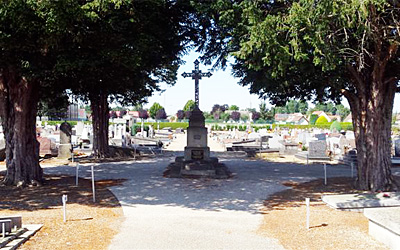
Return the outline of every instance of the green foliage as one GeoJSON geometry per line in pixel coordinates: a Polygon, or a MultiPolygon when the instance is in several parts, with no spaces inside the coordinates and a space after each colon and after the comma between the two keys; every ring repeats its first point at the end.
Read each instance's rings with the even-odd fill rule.
{"type": "Polygon", "coordinates": [[[328,123],[328,121],[326,117],[325,116],[322,116],[318,117],[318,118],[315,123],[315,125],[320,125],[328,123]]]}
{"type": "Polygon", "coordinates": [[[330,127],[331,132],[332,131],[337,130],[335,131],[340,132],[342,129],[342,127],[340,123],[341,122],[336,121],[332,122],[332,123],[330,127]]]}
{"type": "Polygon", "coordinates": [[[229,110],[235,111],[239,111],[239,107],[236,105],[231,105],[229,108],[229,110]]]}
{"type": "Polygon", "coordinates": [[[308,122],[312,125],[315,125],[318,118],[318,115],[314,114],[311,114],[310,117],[310,121],[308,122]]]}
{"type": "MultiPolygon", "coordinates": [[[[188,125],[189,126],[188,122],[161,122],[159,123],[160,129],[167,128],[171,128],[173,130],[180,128],[187,129],[188,125]]],[[[151,122],[153,123],[147,122],[145,123],[143,123],[147,126],[151,125],[154,127],[152,128],[157,128],[158,124],[157,122],[151,122]]],[[[139,125],[142,123],[136,123],[139,125]]]]}
{"type": "Polygon", "coordinates": [[[53,91],[47,89],[47,90],[41,92],[41,97],[39,101],[38,106],[37,114],[39,117],[43,116],[47,116],[50,118],[61,119],[67,117],[68,106],[69,104],[68,97],[66,93],[65,92],[53,91]]]}
{"type": "Polygon", "coordinates": [[[149,109],[148,112],[151,118],[156,119],[156,115],[159,110],[163,109],[163,108],[159,103],[155,102],[149,109]]]}
{"type": "Polygon", "coordinates": [[[230,117],[231,116],[227,113],[223,112],[224,113],[220,113],[220,119],[223,121],[228,121],[230,117]]]}
{"type": "Polygon", "coordinates": [[[195,107],[196,104],[195,103],[193,100],[188,100],[183,109],[183,111],[193,111],[195,107]]]}
{"type": "MultiPolygon", "coordinates": [[[[44,124],[47,123],[47,125],[54,126],[59,126],[65,121],[42,121],[41,124],[42,126],[46,125],[44,124]]],[[[67,121],[72,127],[77,125],[77,121],[67,121]]],[[[85,122],[85,124],[88,124],[88,122],[85,122]]]]}

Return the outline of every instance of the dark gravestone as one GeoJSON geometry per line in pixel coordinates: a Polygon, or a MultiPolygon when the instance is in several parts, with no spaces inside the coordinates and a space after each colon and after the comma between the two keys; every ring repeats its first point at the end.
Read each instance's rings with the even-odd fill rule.
{"type": "Polygon", "coordinates": [[[395,155],[396,157],[400,157],[400,139],[398,139],[394,141],[395,151],[395,155]]]}
{"type": "Polygon", "coordinates": [[[315,134],[315,136],[318,140],[322,140],[325,141],[326,139],[326,134],[324,133],[320,133],[322,134],[315,134]]]}
{"type": "Polygon", "coordinates": [[[72,128],[70,124],[66,122],[63,122],[60,127],[60,143],[58,153],[58,158],[62,158],[63,159],[71,157],[71,142],[72,128]]]}

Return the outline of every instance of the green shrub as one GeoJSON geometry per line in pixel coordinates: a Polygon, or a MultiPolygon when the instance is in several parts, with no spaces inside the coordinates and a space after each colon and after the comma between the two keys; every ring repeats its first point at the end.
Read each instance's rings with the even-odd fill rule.
{"type": "Polygon", "coordinates": [[[341,122],[335,121],[331,124],[330,129],[332,131],[334,131],[335,130],[339,132],[342,130],[342,127],[340,123],[341,122]]]}
{"type": "Polygon", "coordinates": [[[318,117],[318,118],[315,123],[315,125],[319,125],[328,123],[328,121],[326,117],[322,116],[318,117]]]}
{"type": "MultiPolygon", "coordinates": [[[[177,130],[175,129],[180,128],[187,129],[187,128],[189,124],[186,122],[160,122],[159,124],[159,128],[162,129],[166,127],[168,127],[172,129],[173,130],[177,130]]],[[[157,122],[146,122],[145,125],[152,125],[154,129],[157,129],[157,122]]],[[[140,125],[142,123],[136,123],[140,125]]]]}
{"type": "Polygon", "coordinates": [[[310,121],[308,122],[312,125],[316,125],[315,124],[318,118],[318,115],[314,114],[311,114],[310,117],[310,121]]]}

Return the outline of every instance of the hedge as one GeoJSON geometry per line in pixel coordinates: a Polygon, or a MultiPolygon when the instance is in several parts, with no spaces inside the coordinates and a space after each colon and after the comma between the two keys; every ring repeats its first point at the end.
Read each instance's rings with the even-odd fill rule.
{"type": "MultiPolygon", "coordinates": [[[[176,130],[178,128],[188,129],[186,128],[189,126],[188,122],[160,122],[159,124],[159,128],[161,129],[168,127],[172,129],[172,130],[176,130]]],[[[158,127],[158,126],[157,122],[145,122],[144,124],[148,126],[150,125],[153,126],[154,129],[157,129],[158,127]]],[[[140,121],[139,123],[135,123],[141,125],[140,121]]]]}

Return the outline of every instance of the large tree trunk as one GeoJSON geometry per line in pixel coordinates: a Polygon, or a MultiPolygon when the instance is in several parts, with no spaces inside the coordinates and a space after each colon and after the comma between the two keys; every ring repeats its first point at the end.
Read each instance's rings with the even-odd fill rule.
{"type": "Polygon", "coordinates": [[[391,171],[391,128],[392,112],[397,83],[393,82],[384,81],[383,76],[383,68],[375,67],[370,77],[358,78],[359,83],[363,80],[363,84],[358,85],[357,90],[357,97],[348,98],[351,107],[353,124],[356,142],[357,154],[357,162],[358,166],[356,183],[359,189],[363,190],[380,191],[385,191],[397,189],[391,171]]]}
{"type": "Polygon", "coordinates": [[[10,67],[7,69],[3,69],[0,73],[0,112],[6,144],[6,160],[7,172],[3,183],[10,185],[24,186],[29,185],[37,185],[41,183],[43,175],[42,169],[39,164],[39,144],[36,138],[36,119],[39,83],[35,81],[29,81],[20,75],[18,71],[10,67]]]}
{"type": "Polygon", "coordinates": [[[108,139],[109,112],[108,101],[107,102],[108,95],[101,91],[98,93],[90,93],[89,97],[91,104],[92,115],[93,129],[93,140],[94,138],[93,147],[93,155],[97,158],[103,158],[110,157],[110,151],[108,139]]]}

